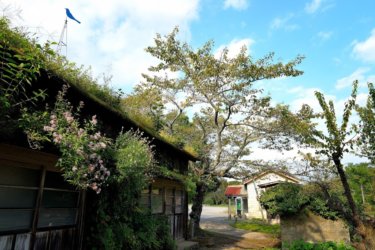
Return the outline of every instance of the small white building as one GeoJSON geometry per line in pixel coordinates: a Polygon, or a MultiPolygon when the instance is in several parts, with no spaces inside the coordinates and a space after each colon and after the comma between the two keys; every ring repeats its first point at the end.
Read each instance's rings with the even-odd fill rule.
{"type": "Polygon", "coordinates": [[[247,193],[245,189],[244,190],[244,185],[228,185],[225,191],[225,195],[228,199],[228,218],[231,219],[233,215],[234,216],[238,216],[242,217],[242,215],[246,214],[248,211],[247,204],[248,206],[247,197],[247,193]]]}
{"type": "Polygon", "coordinates": [[[269,219],[268,218],[266,210],[261,207],[259,200],[260,194],[268,188],[276,185],[280,183],[285,182],[300,183],[300,180],[294,176],[288,173],[283,171],[273,170],[268,170],[255,175],[251,178],[243,182],[244,188],[247,194],[247,203],[248,211],[244,214],[249,218],[269,219]]]}

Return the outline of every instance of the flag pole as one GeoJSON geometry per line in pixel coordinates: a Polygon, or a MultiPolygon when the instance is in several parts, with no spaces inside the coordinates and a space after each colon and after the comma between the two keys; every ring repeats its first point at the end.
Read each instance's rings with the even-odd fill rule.
{"type": "Polygon", "coordinates": [[[60,53],[63,46],[65,47],[65,55],[67,58],[67,25],[68,23],[67,16],[64,22],[64,25],[61,33],[57,48],[56,52],[59,53],[60,53]]]}

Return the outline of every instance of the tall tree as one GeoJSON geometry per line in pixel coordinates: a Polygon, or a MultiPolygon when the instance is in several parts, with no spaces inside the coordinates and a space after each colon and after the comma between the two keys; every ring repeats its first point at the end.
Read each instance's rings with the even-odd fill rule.
{"type": "Polygon", "coordinates": [[[365,238],[366,238],[364,230],[365,228],[363,222],[360,217],[357,206],[353,198],[352,192],[342,163],[342,159],[345,153],[349,152],[350,148],[352,148],[355,143],[356,134],[353,137],[353,131],[349,125],[349,120],[356,103],[357,89],[358,83],[356,80],[353,84],[353,88],[350,99],[345,104],[341,124],[338,124],[334,105],[332,100],[326,102],[324,95],[319,92],[315,92],[316,97],[322,109],[321,117],[323,118],[326,125],[326,133],[320,130],[314,128],[311,132],[311,136],[309,139],[313,146],[317,148],[317,153],[327,156],[334,164],[344,190],[344,194],[347,200],[351,213],[351,223],[355,228],[358,234],[365,238]]]}
{"type": "Polygon", "coordinates": [[[361,132],[361,140],[358,141],[361,150],[361,154],[366,157],[375,165],[375,91],[374,87],[372,83],[368,83],[369,92],[369,96],[365,107],[358,107],[358,110],[362,123],[360,128],[361,132]]]}
{"type": "MultiPolygon", "coordinates": [[[[250,154],[250,144],[266,139],[270,141],[274,140],[275,136],[283,134],[288,126],[286,122],[280,124],[274,116],[282,111],[287,111],[286,107],[271,108],[269,96],[262,96],[262,90],[254,87],[254,82],[266,79],[301,75],[302,71],[295,68],[303,58],[299,56],[287,63],[275,62],[271,53],[258,60],[254,60],[249,56],[244,46],[236,56],[231,57],[227,48],[217,53],[213,52],[213,42],[207,42],[201,47],[195,50],[188,45],[177,40],[178,29],[175,29],[172,33],[164,37],[158,34],[155,39],[155,45],[149,47],[145,50],[160,61],[157,65],[148,69],[155,74],[148,75],[144,74],[145,82],[139,87],[146,90],[150,88],[157,88],[162,94],[164,99],[173,110],[175,115],[168,126],[167,132],[173,135],[175,131],[175,121],[186,112],[191,115],[195,110],[193,121],[194,131],[194,138],[188,137],[195,140],[195,149],[202,161],[192,165],[191,169],[197,177],[196,191],[190,216],[194,222],[194,227],[199,228],[200,218],[204,196],[210,188],[217,188],[220,183],[220,178],[232,176],[230,171],[244,164],[243,158],[250,154]]],[[[288,142],[288,137],[280,137],[279,142],[288,142]]]]}
{"type": "Polygon", "coordinates": [[[146,126],[158,131],[163,128],[163,117],[164,107],[160,93],[157,89],[151,88],[144,90],[136,87],[134,92],[126,96],[121,100],[121,104],[125,112],[134,120],[146,126]]]}

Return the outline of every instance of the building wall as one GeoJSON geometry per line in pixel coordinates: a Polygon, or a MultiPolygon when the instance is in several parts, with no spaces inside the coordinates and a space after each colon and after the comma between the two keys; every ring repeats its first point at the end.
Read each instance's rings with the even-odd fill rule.
{"type": "Polygon", "coordinates": [[[3,144],[0,143],[0,249],[79,249],[81,244],[83,219],[83,211],[85,196],[85,192],[76,190],[76,188],[67,183],[55,167],[57,156],[19,147],[3,144]]]}
{"type": "Polygon", "coordinates": [[[281,242],[290,242],[296,240],[302,240],[310,242],[322,242],[326,241],[343,242],[350,242],[349,229],[342,220],[336,220],[336,221],[325,219],[310,212],[307,213],[302,213],[298,215],[286,218],[281,218],[281,242]]]}
{"type": "Polygon", "coordinates": [[[150,184],[148,192],[143,192],[142,196],[143,204],[145,206],[149,206],[153,214],[162,214],[167,216],[170,225],[171,233],[174,239],[182,239],[187,237],[187,220],[188,216],[187,197],[187,193],[185,189],[183,184],[177,181],[159,178],[150,184]]]}
{"type": "Polygon", "coordinates": [[[269,173],[247,184],[248,200],[248,213],[245,215],[249,218],[252,218],[267,219],[267,215],[266,210],[263,209],[260,204],[258,200],[259,195],[266,189],[262,188],[259,188],[258,185],[275,182],[280,181],[286,182],[290,181],[290,180],[284,177],[274,173],[269,173]]]}

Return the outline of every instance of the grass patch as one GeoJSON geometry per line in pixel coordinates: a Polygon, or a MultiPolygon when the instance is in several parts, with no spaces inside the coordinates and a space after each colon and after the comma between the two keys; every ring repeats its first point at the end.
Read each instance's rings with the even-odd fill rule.
{"type": "Polygon", "coordinates": [[[269,234],[271,234],[275,236],[280,234],[280,225],[278,224],[272,225],[262,220],[256,219],[252,219],[250,220],[242,220],[231,224],[232,227],[236,228],[250,231],[255,232],[259,232],[269,234]]]}

